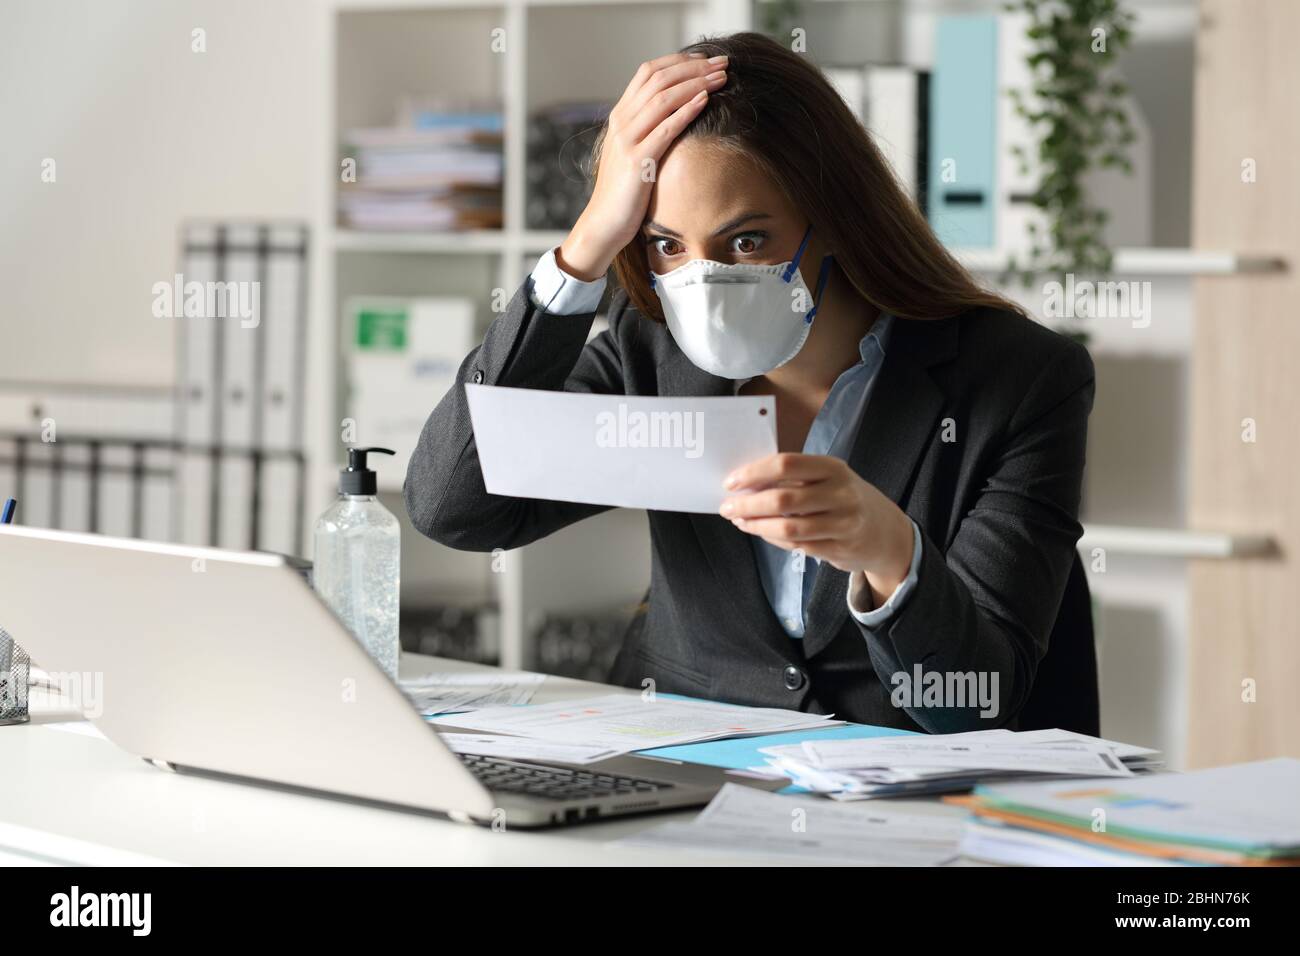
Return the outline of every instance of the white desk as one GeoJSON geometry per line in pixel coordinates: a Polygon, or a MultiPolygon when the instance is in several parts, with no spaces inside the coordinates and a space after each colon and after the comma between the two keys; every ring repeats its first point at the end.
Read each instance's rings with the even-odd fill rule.
{"type": "MultiPolygon", "coordinates": [[[[161,771],[102,738],[52,728],[44,725],[79,718],[78,714],[46,705],[34,707],[30,724],[0,727],[0,864],[59,862],[95,865],[149,862],[213,865],[745,865],[784,861],[745,855],[725,856],[607,847],[606,842],[673,819],[690,819],[698,810],[642,816],[543,831],[494,831],[434,817],[161,771]]],[[[533,698],[536,703],[636,690],[549,676],[533,698]]],[[[479,666],[404,653],[400,672],[405,676],[437,670],[477,670],[479,666]]],[[[961,816],[961,811],[932,800],[892,801],[919,812],[961,816]]]]}

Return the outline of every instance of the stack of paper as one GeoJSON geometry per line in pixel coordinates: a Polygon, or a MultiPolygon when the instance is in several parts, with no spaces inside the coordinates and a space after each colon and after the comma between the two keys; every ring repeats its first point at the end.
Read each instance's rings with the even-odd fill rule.
{"type": "Polygon", "coordinates": [[[524,707],[509,706],[480,709],[468,714],[432,718],[433,723],[487,733],[605,749],[612,755],[699,741],[783,732],[843,724],[826,716],[779,709],[757,708],[656,696],[647,699],[637,695],[616,694],[601,697],[524,707]]]}
{"type": "Polygon", "coordinates": [[[977,787],[974,797],[949,799],[968,808],[973,815],[962,844],[962,853],[976,859],[1023,865],[1118,865],[1211,864],[1259,866],[1300,866],[1300,759],[1283,758],[1179,774],[1163,774],[1121,781],[1024,783],[977,787]]]}
{"type": "Polygon", "coordinates": [[[767,765],[750,768],[753,773],[787,776],[795,785],[842,800],[966,791],[982,781],[1033,776],[1070,777],[1126,777],[1159,766],[1157,751],[1059,730],[1021,732],[991,730],[949,735],[880,737],[833,740],[812,740],[760,749],[767,765]]]}
{"type": "Polygon", "coordinates": [[[545,679],[545,675],[533,673],[508,673],[493,670],[480,672],[427,673],[418,677],[399,680],[399,686],[425,717],[503,705],[510,706],[527,704],[545,679]]]}
{"type": "Polygon", "coordinates": [[[920,866],[941,864],[956,858],[964,824],[960,819],[934,814],[911,813],[839,806],[814,798],[778,795],[735,784],[726,784],[693,822],[671,822],[618,841],[616,845],[698,852],[783,857],[792,861],[839,864],[920,866]]]}
{"type": "Polygon", "coordinates": [[[475,228],[501,227],[503,161],[501,132],[502,116],[498,109],[483,112],[453,111],[412,117],[409,123],[392,127],[349,130],[343,137],[343,156],[355,162],[356,179],[345,179],[339,192],[339,216],[341,225],[363,230],[436,231],[475,228]]]}

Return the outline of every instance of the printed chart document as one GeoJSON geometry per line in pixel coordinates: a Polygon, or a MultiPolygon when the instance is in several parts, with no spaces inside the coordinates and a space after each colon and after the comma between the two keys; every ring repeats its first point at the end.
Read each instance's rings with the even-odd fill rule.
{"type": "Polygon", "coordinates": [[[618,841],[616,845],[647,848],[785,857],[792,861],[840,864],[917,866],[944,864],[956,857],[965,825],[962,818],[936,814],[923,814],[855,805],[834,804],[816,797],[774,794],[735,784],[726,784],[699,816],[689,823],[670,822],[618,841]]]}
{"type": "Polygon", "coordinates": [[[776,452],[775,405],[771,396],[670,398],[561,392],[469,384],[465,386],[486,491],[493,494],[666,511],[716,513],[726,495],[721,484],[731,470],[776,452]]]}
{"type": "Polygon", "coordinates": [[[1056,744],[1064,742],[1079,742],[1100,743],[1106,746],[1117,757],[1130,766],[1145,765],[1153,763],[1164,763],[1160,760],[1161,752],[1155,749],[1121,742],[1092,737],[1083,734],[1057,729],[1014,732],[1014,739],[1021,743],[1056,744]]]}
{"type": "Polygon", "coordinates": [[[534,673],[507,673],[492,671],[488,672],[437,672],[399,680],[399,687],[425,716],[471,710],[494,706],[527,704],[545,679],[545,675],[534,673]]]}
{"type": "Polygon", "coordinates": [[[774,733],[841,724],[827,716],[785,710],[677,700],[659,696],[647,700],[638,695],[615,694],[600,697],[524,707],[498,707],[433,718],[431,723],[487,733],[603,748],[618,754],[703,740],[774,733]]]}
{"type": "Polygon", "coordinates": [[[961,742],[941,739],[876,738],[864,740],[804,742],[802,751],[813,767],[826,770],[840,770],[870,767],[903,768],[958,768],[984,770],[1001,770],[1089,776],[1132,776],[1132,772],[1100,741],[1093,745],[1085,742],[1026,745],[989,740],[961,742]]]}

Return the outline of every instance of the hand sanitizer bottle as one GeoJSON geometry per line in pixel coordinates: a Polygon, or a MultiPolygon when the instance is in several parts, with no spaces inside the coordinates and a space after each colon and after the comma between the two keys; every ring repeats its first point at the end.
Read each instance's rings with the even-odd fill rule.
{"type": "Polygon", "coordinates": [[[397,680],[399,655],[400,528],[396,517],[378,500],[376,472],[367,468],[367,453],[396,454],[386,448],[348,448],[348,468],[340,472],[339,497],[320,517],[315,526],[315,550],[313,580],[316,591],[392,680],[397,680]]]}

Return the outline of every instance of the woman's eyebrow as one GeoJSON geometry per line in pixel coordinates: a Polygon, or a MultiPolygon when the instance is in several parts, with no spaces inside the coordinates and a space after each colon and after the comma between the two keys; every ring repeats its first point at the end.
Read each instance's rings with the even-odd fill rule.
{"type": "MultiPolygon", "coordinates": [[[[734,218],[721,226],[712,234],[711,238],[720,236],[727,233],[752,220],[771,219],[772,215],[762,212],[748,212],[734,218]]],[[[651,220],[647,220],[642,226],[646,231],[660,233],[664,235],[679,239],[684,238],[681,234],[667,227],[661,225],[651,220]]]]}

